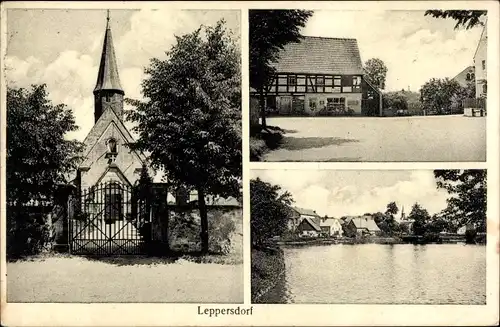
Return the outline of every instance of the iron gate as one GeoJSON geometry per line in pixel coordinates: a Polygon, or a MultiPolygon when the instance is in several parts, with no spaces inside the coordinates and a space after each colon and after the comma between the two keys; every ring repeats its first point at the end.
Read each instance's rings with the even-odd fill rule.
{"type": "Polygon", "coordinates": [[[122,183],[112,182],[106,182],[81,191],[73,197],[69,204],[69,226],[70,254],[101,255],[143,254],[145,250],[145,243],[151,234],[150,209],[147,197],[141,196],[136,188],[122,183]]]}

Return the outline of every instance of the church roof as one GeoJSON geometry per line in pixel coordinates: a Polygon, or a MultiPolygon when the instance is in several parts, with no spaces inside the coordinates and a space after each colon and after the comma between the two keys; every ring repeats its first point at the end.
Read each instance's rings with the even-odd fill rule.
{"type": "Polygon", "coordinates": [[[98,92],[104,90],[110,90],[119,91],[124,93],[120,82],[115,53],[113,45],[111,29],[109,23],[109,16],[107,20],[106,30],[104,38],[103,47],[99,69],[98,76],[94,92],[98,92]]]}

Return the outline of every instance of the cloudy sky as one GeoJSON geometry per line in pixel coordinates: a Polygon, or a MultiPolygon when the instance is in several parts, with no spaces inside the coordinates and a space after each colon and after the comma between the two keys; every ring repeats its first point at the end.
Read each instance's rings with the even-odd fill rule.
{"type": "Polygon", "coordinates": [[[351,170],[251,170],[251,178],[259,178],[272,184],[279,185],[292,194],[296,206],[316,210],[317,214],[338,217],[346,215],[361,215],[368,212],[383,212],[389,202],[395,201],[400,209],[404,206],[406,215],[408,215],[414,202],[418,202],[432,214],[440,211],[445,208],[448,195],[446,191],[437,189],[432,170],[367,170],[363,171],[351,170]]]}
{"type": "Polygon", "coordinates": [[[455,21],[451,19],[439,19],[424,15],[424,11],[316,11],[309,20],[306,27],[302,30],[302,34],[310,36],[317,36],[347,38],[357,38],[360,50],[361,58],[363,62],[371,58],[379,58],[383,60],[388,68],[386,84],[386,90],[400,90],[409,88],[413,91],[418,91],[421,86],[432,77],[441,78],[447,77],[452,78],[473,62],[473,58],[482,29],[478,27],[468,30],[463,29],[454,30],[455,21]]]}
{"type": "MultiPolygon", "coordinates": [[[[94,123],[93,112],[93,91],[96,81],[106,22],[106,10],[32,10],[12,9],[7,11],[7,55],[5,59],[8,86],[19,87],[28,87],[32,84],[46,83],[51,99],[55,103],[64,103],[73,109],[79,129],[68,137],[83,140],[94,123]]],[[[163,58],[175,41],[175,35],[181,35],[192,32],[202,25],[213,25],[223,17],[238,43],[240,35],[240,10],[203,11],[193,10],[178,11],[170,10],[111,10],[111,24],[121,83],[128,98],[141,98],[140,84],[144,76],[143,71],[152,57],[163,58]]]]}

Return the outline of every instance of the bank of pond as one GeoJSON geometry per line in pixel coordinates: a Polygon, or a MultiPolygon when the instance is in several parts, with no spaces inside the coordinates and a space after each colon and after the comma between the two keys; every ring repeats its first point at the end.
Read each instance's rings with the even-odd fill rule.
{"type": "Polygon", "coordinates": [[[328,238],[304,238],[274,239],[270,241],[270,245],[275,246],[309,246],[324,245],[347,244],[486,244],[486,233],[479,233],[472,238],[468,238],[464,235],[454,234],[431,234],[422,236],[412,235],[406,235],[390,237],[372,236],[368,236],[353,238],[346,237],[328,238]]]}

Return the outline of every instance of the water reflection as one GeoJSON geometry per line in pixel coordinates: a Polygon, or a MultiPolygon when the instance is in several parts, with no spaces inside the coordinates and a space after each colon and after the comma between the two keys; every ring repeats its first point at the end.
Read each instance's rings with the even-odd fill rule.
{"type": "Polygon", "coordinates": [[[271,303],[279,303],[285,301],[289,303],[357,303],[388,304],[392,303],[409,304],[486,304],[486,252],[484,246],[450,244],[444,245],[384,245],[367,244],[363,245],[340,245],[299,248],[285,248],[286,273],[283,283],[278,285],[270,296],[271,303]]]}

